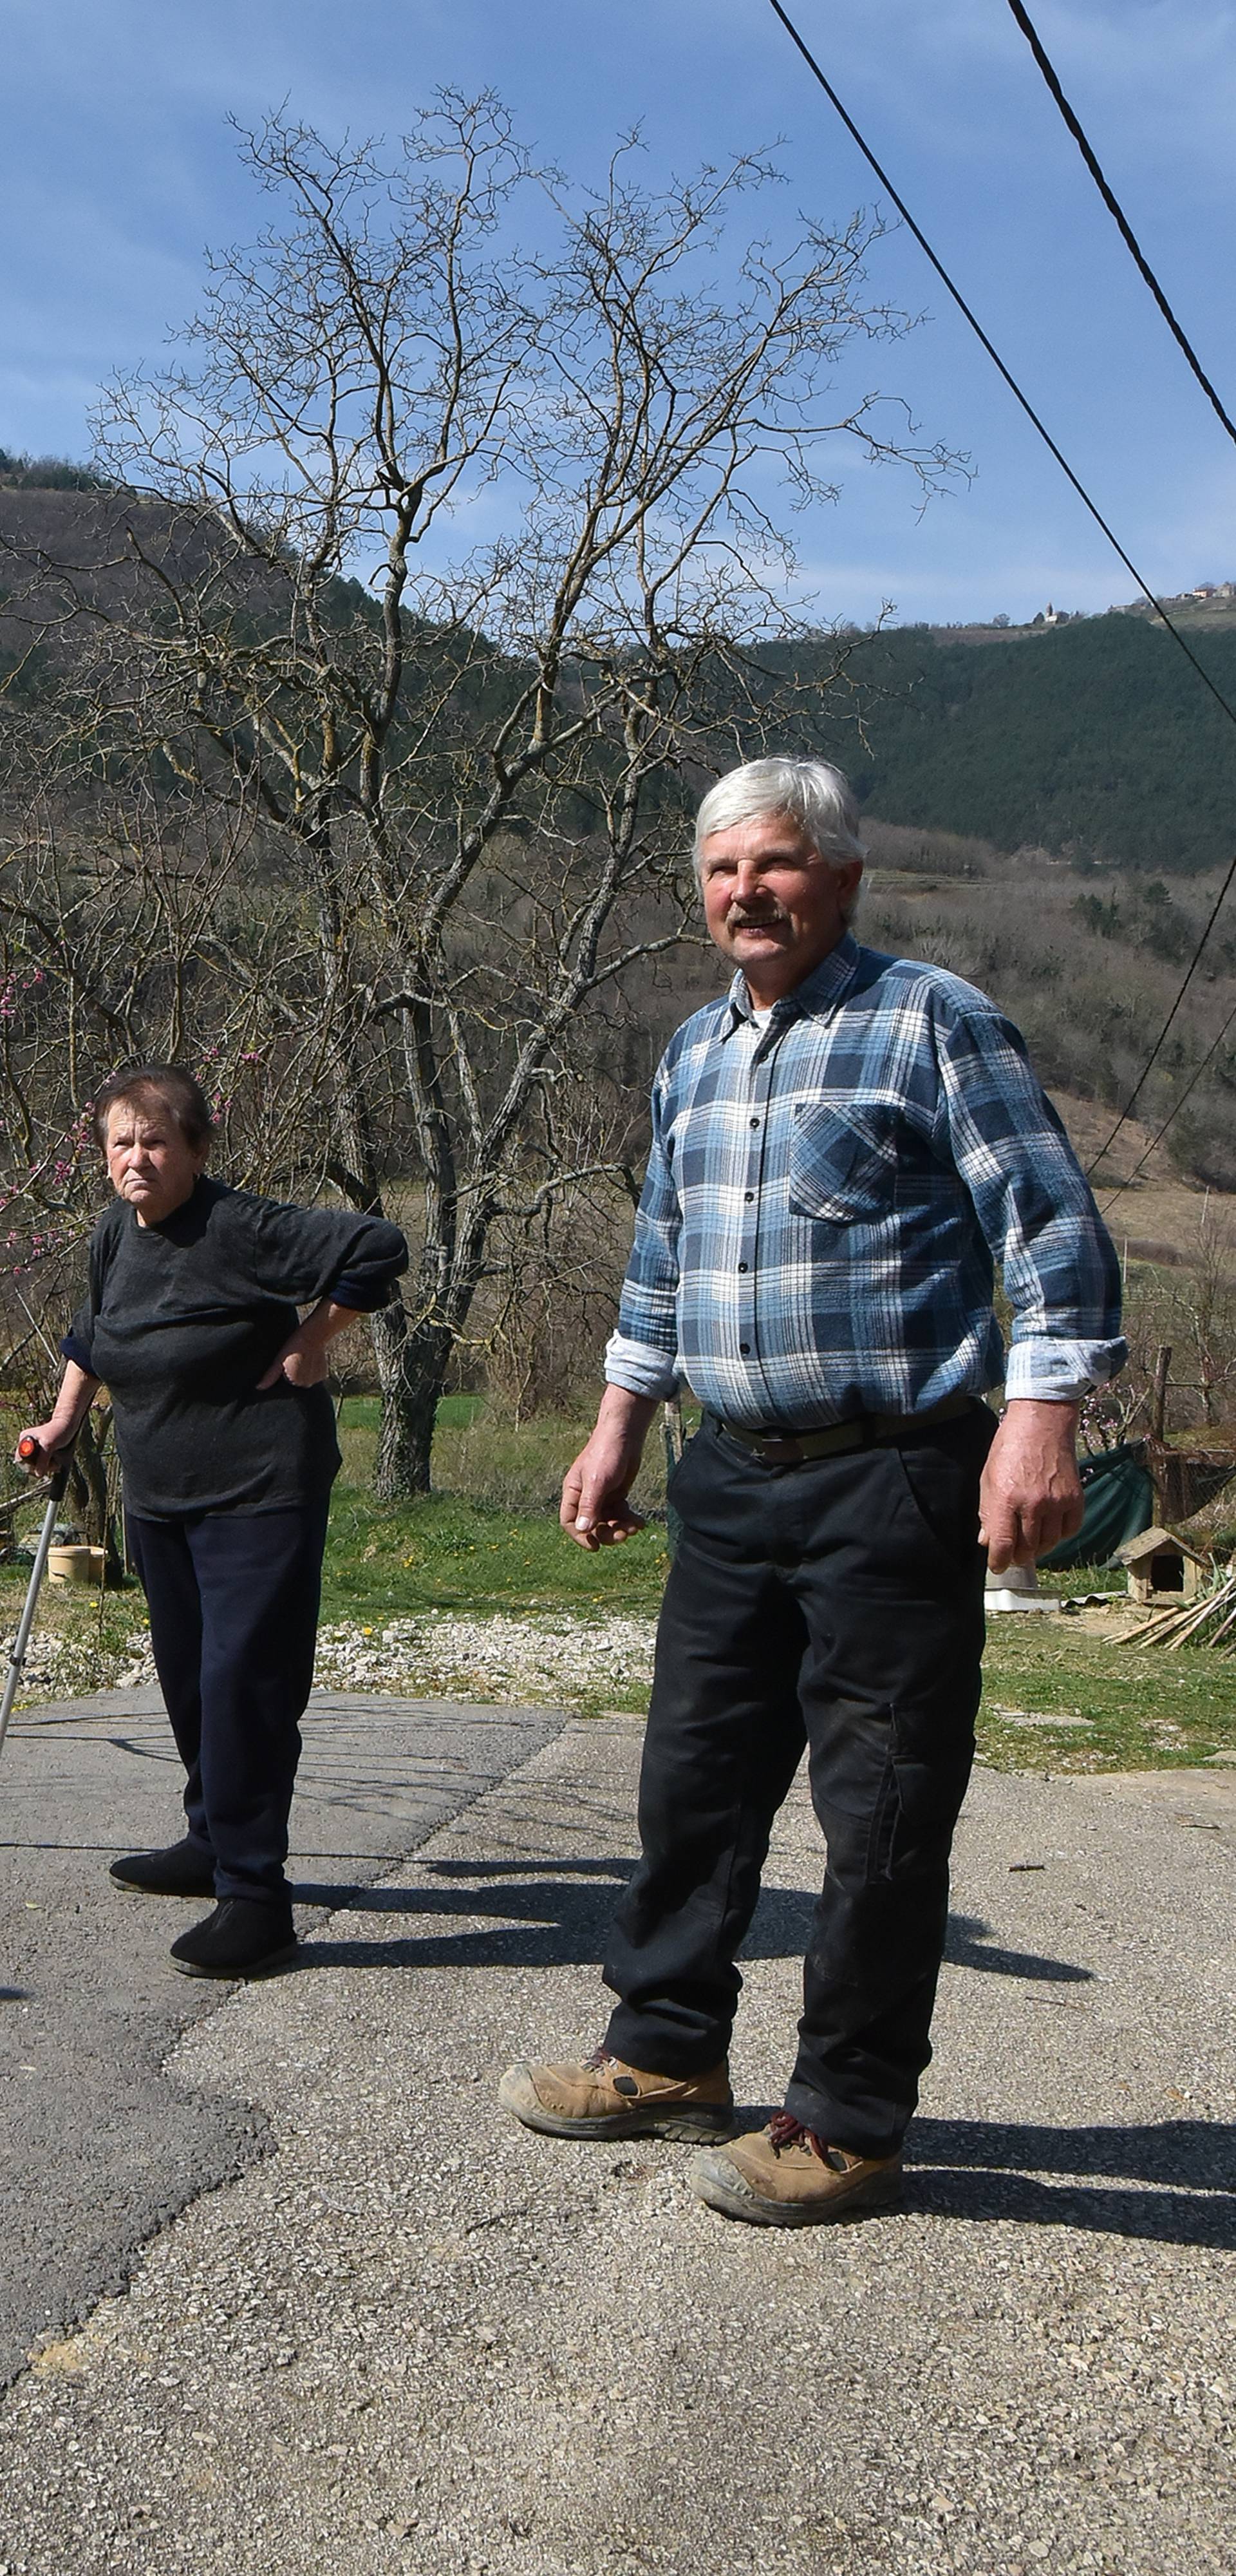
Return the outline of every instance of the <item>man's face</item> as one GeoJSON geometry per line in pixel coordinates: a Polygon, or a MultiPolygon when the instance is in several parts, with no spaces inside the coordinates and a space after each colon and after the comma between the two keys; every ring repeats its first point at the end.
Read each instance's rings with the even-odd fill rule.
{"type": "Polygon", "coordinates": [[[862,860],[832,864],[821,857],[795,820],[781,815],[764,815],[707,837],[700,848],[700,874],[707,928],[718,947],[742,969],[754,1004],[763,1008],[792,990],[829,954],[845,933],[844,907],[854,893],[862,873],[862,860]]]}
{"type": "Polygon", "coordinates": [[[205,1155],[188,1144],[169,1108],[152,1095],[140,1102],[116,1102],[108,1112],[105,1154],[109,1177],[118,1195],[135,1209],[139,1224],[158,1225],[189,1197],[205,1162],[205,1155]]]}

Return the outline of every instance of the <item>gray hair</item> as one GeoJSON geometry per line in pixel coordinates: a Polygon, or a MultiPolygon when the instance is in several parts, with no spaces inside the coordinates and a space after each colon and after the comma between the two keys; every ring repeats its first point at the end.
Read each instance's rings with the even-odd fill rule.
{"type": "Polygon", "coordinates": [[[711,836],[766,815],[784,814],[796,822],[822,859],[840,862],[865,858],[866,850],[858,835],[859,810],[844,773],[821,759],[781,755],[752,760],[725,774],[704,796],[695,823],[694,863],[698,876],[702,843],[711,836]]]}

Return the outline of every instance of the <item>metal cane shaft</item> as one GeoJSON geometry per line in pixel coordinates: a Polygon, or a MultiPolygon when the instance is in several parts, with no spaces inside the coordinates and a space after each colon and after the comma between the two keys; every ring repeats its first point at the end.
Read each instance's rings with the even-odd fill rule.
{"type": "Polygon", "coordinates": [[[21,1675],[60,1505],[54,1497],[47,1505],[25,1602],[10,1655],[8,1672],[0,1705],[0,1748],[4,1741],[21,1675]]]}
{"type": "Polygon", "coordinates": [[[49,1496],[24,1605],[10,1654],[8,1670],[0,1705],[0,1749],[6,1736],[28,1646],[57,1519],[68,1481],[71,1459],[62,1452],[62,1462],[56,1470],[48,1490],[49,1496]]]}

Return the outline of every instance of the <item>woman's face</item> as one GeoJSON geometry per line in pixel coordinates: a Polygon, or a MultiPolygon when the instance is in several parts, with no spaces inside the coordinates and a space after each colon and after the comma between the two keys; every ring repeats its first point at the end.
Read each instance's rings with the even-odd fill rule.
{"type": "Polygon", "coordinates": [[[140,1225],[158,1225],[188,1199],[205,1164],[205,1153],[189,1144],[167,1105],[150,1094],[141,1102],[116,1102],[108,1112],[105,1155],[110,1180],[118,1195],[134,1208],[140,1225]]]}

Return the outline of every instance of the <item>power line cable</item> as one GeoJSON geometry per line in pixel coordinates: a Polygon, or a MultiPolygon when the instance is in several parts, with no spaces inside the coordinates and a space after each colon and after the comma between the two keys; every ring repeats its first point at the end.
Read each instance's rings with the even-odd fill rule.
{"type": "Polygon", "coordinates": [[[1102,1212],[1106,1214],[1116,1200],[1137,1179],[1165,1134],[1204,1075],[1236,1021],[1236,1005],[1234,1005],[1217,1036],[1194,1072],[1184,1090],[1155,1133],[1133,1169],[1117,1185],[1103,1202],[1102,1212]]]}
{"type": "MultiPolygon", "coordinates": [[[[1187,639],[1160,602],[1059,447],[889,177],[780,0],[768,0],[773,11],[923,253],[1005,383],[1085,507],[1213,699],[1231,722],[1236,725],[1236,709],[1192,650],[1187,639]]],[[[1191,982],[1210,931],[1236,875],[1234,857],[1174,1003],[1148,1057],[1143,1071],[1088,1170],[1092,1175],[1124,1126],[1164,1043],[1191,982]]]]}
{"type": "MultiPolygon", "coordinates": [[[[1088,1177],[1093,1176],[1129,1117],[1136,1101],[1159,1055],[1186,996],[1221,908],[1236,875],[1236,857],[1229,867],[1196,946],[1179,989],[1136,1083],[1127,1098],[1118,1118],[1098,1151],[1086,1168],[1088,1177]]],[[[1171,1121],[1170,1117],[1165,1123],[1163,1133],[1171,1121]]],[[[1129,1186],[1126,1180],[1120,1188],[1129,1186]]]]}
{"type": "Polygon", "coordinates": [[[1173,637],[1203,683],[1229,719],[1236,724],[1236,709],[1201,663],[1081,481],[942,262],[816,60],[779,0],[768,2],[927,259],[1030,422],[1151,607],[1173,637]]]}
{"type": "Polygon", "coordinates": [[[1007,0],[1012,16],[1026,39],[1043,78],[1123,240],[1191,370],[1230,438],[1236,443],[1236,426],[1200,361],[1146,257],[1101,166],[1080,121],[1065,94],[1023,0],[1007,0]]]}
{"type": "MultiPolygon", "coordinates": [[[[1236,427],[1176,315],[1131,226],[1063,86],[1023,0],[1007,0],[1010,13],[1027,42],[1040,73],[1131,256],[1193,374],[1229,437],[1236,443],[1236,427]]],[[[1235,1009],[1135,1167],[1104,1202],[1105,1211],[1135,1181],[1208,1067],[1236,1017],[1235,1009]]],[[[1140,1090],[1151,1067],[1149,1061],[1137,1085],[1140,1090]]],[[[1215,919],[1213,912],[1203,936],[1203,946],[1215,919]]],[[[1123,1114],[1126,1118],[1137,1093],[1132,1094],[1123,1114]]],[[[1161,1047],[1169,1022],[1160,1035],[1155,1052],[1161,1047]]],[[[1195,955],[1186,984],[1198,961],[1195,955]]]]}

